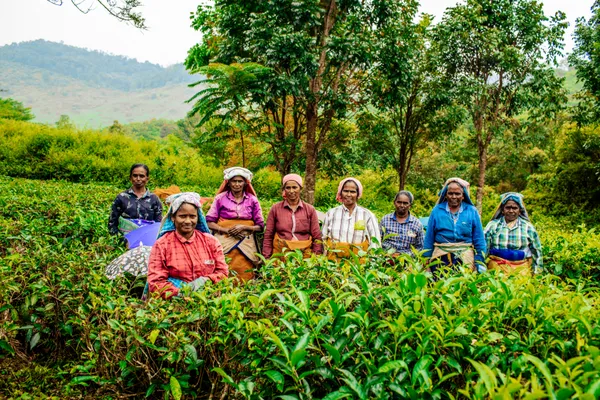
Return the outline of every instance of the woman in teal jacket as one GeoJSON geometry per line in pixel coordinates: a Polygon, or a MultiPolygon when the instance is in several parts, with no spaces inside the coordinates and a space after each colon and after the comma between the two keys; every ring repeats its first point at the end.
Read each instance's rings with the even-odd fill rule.
{"type": "MultiPolygon", "coordinates": [[[[486,252],[486,243],[480,217],[469,196],[469,183],[459,178],[450,178],[445,183],[439,198],[430,215],[424,243],[425,252],[423,256],[430,257],[431,261],[438,260],[445,265],[450,266],[461,264],[468,265],[474,271],[482,272],[486,270],[484,259],[486,252]]],[[[432,265],[432,269],[435,274],[436,266],[432,265]]]]}

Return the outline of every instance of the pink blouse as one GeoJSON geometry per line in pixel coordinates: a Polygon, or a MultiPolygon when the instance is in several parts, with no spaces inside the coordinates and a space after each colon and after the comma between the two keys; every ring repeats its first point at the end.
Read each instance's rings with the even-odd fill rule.
{"type": "Polygon", "coordinates": [[[220,218],[225,219],[234,219],[251,220],[262,229],[264,226],[264,221],[260,205],[256,197],[250,194],[245,193],[241,202],[237,203],[230,191],[226,191],[217,195],[214,200],[210,209],[206,215],[206,221],[217,223],[220,218]]]}

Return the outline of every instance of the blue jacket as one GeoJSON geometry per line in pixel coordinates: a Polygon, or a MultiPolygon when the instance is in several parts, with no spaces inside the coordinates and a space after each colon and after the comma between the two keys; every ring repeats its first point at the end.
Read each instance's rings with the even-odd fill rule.
{"type": "Polygon", "coordinates": [[[434,243],[457,243],[459,242],[472,243],[475,250],[475,261],[484,262],[484,256],[486,253],[486,243],[480,217],[475,207],[464,202],[461,205],[461,209],[456,224],[454,223],[450,213],[447,209],[447,201],[435,206],[430,215],[424,242],[425,256],[430,257],[433,251],[434,243]]]}

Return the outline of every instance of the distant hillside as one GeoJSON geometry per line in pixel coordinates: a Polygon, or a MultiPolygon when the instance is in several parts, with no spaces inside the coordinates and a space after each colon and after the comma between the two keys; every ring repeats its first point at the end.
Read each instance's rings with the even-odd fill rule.
{"type": "Polygon", "coordinates": [[[169,85],[181,83],[190,84],[193,80],[182,65],[176,65],[166,68],[147,62],[143,63],[121,56],[111,55],[96,51],[92,51],[59,43],[37,40],[36,41],[7,45],[0,48],[0,60],[35,68],[52,73],[56,73],[85,82],[88,86],[126,91],[163,87],[169,85]]]}
{"type": "Polygon", "coordinates": [[[198,89],[191,89],[186,85],[201,79],[201,76],[190,76],[181,64],[166,68],[150,63],[140,63],[135,60],[46,41],[39,40],[0,47],[0,89],[4,90],[0,97],[13,97],[32,109],[38,122],[55,123],[62,114],[69,115],[74,122],[81,126],[96,127],[109,126],[115,120],[125,123],[160,118],[175,120],[185,117],[191,106],[185,103],[198,89]]]}

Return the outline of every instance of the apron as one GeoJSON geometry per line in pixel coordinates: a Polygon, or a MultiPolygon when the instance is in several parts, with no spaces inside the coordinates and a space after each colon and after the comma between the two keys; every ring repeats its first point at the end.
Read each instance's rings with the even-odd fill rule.
{"type": "MultiPolygon", "coordinates": [[[[232,260],[229,263],[230,271],[235,271],[238,279],[244,282],[254,278],[254,267],[258,264],[259,260],[256,254],[259,250],[255,235],[253,234],[246,236],[242,239],[238,239],[227,234],[222,234],[217,232],[213,234],[219,241],[223,248],[224,254],[232,260]]],[[[253,226],[256,224],[251,220],[227,219],[219,219],[217,223],[220,227],[229,228],[237,225],[253,226]]]]}
{"type": "MultiPolygon", "coordinates": [[[[369,241],[370,240],[366,239],[361,243],[356,244],[343,242],[334,242],[330,239],[326,239],[327,258],[332,261],[340,261],[344,259],[350,258],[352,253],[358,255],[359,250],[367,251],[369,246],[369,241]]],[[[364,257],[360,257],[360,262],[362,265],[366,261],[364,257]]]]}
{"type": "Polygon", "coordinates": [[[274,237],[273,244],[273,254],[284,254],[285,252],[299,250],[303,253],[303,258],[310,258],[312,251],[312,238],[305,240],[289,240],[283,239],[276,233],[274,237]]]}

